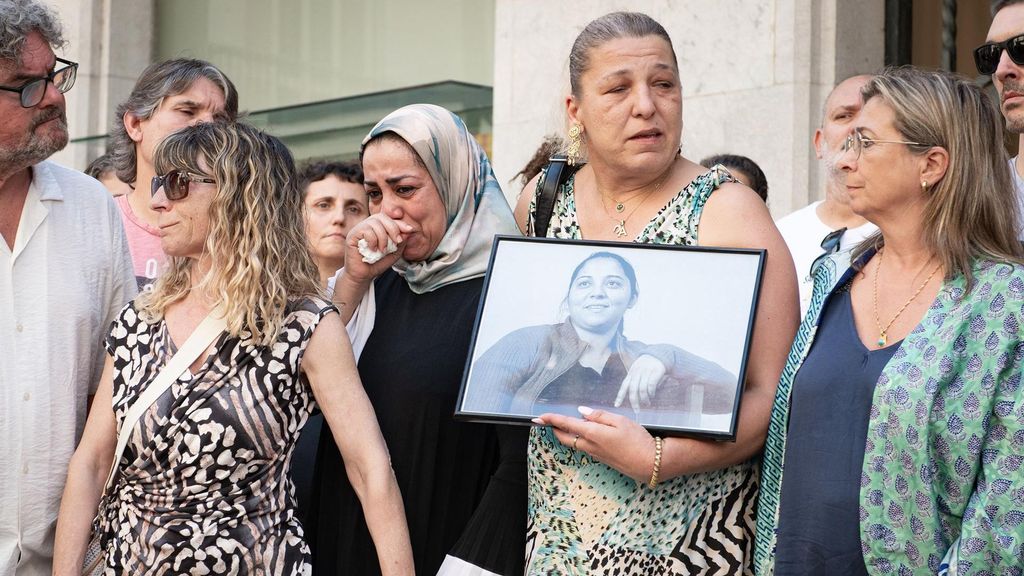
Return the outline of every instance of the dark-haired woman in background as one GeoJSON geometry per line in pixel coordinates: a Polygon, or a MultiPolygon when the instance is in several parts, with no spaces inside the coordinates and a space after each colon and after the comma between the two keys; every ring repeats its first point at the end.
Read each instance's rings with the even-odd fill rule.
{"type": "Polygon", "coordinates": [[[338,162],[318,161],[305,165],[299,172],[299,183],[304,199],[306,234],[314,260],[317,264],[323,286],[327,286],[328,282],[345,263],[346,239],[349,230],[369,216],[367,195],[363,187],[363,174],[358,162],[338,162]]]}
{"type": "Polygon", "coordinates": [[[700,164],[706,167],[712,167],[719,164],[724,166],[736,180],[754,190],[763,201],[768,202],[768,184],[765,174],[755,162],[746,156],[731,154],[717,154],[701,160],[700,164]]]}

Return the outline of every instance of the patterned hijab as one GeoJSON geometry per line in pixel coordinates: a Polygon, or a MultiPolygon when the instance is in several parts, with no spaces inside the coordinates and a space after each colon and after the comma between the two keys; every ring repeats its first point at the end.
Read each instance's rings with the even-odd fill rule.
{"type": "Polygon", "coordinates": [[[425,260],[416,262],[398,261],[393,268],[402,275],[413,292],[422,294],[450,284],[483,276],[487,267],[494,234],[520,235],[511,210],[495,178],[486,155],[460,118],[443,107],[427,104],[414,104],[396,110],[377,123],[362,142],[363,150],[370,140],[386,132],[393,132],[409,144],[422,160],[439,193],[446,211],[447,229],[435,251],[425,260]]]}

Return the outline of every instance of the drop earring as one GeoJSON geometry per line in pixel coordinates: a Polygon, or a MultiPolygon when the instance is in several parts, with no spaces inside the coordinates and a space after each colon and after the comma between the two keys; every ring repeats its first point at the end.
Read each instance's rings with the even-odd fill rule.
{"type": "Polygon", "coordinates": [[[582,135],[583,129],[581,124],[574,122],[568,132],[569,142],[567,152],[567,161],[570,166],[575,166],[580,158],[580,152],[582,141],[582,135]]]}

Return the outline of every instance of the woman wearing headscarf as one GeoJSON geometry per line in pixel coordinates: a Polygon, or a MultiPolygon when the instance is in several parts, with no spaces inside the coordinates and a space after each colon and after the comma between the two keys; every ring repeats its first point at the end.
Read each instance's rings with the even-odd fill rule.
{"type": "MultiPolygon", "coordinates": [[[[371,216],[349,231],[345,268],[336,279],[334,300],[348,321],[358,307],[359,322],[373,326],[359,360],[359,370],[388,446],[405,503],[418,573],[501,574],[521,573],[525,530],[525,429],[456,422],[452,418],[494,234],[518,234],[512,213],[493,175],[489,160],[459,117],[441,107],[421,104],[404,107],[382,119],[363,140],[361,157],[371,216]],[[366,313],[375,314],[372,323],[367,322],[366,313]]],[[[314,568],[320,574],[371,574],[376,572],[365,524],[352,490],[333,478],[344,466],[328,431],[322,437],[317,469],[318,516],[314,568]]]]}

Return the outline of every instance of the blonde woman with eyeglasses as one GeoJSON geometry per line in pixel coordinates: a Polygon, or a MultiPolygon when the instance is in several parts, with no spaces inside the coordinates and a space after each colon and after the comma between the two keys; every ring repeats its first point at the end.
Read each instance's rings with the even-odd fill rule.
{"type": "Polygon", "coordinates": [[[1024,273],[1021,244],[1016,240],[1017,219],[999,112],[980,88],[966,78],[903,67],[882,72],[862,89],[864,104],[839,160],[853,211],[877,225],[880,231],[847,256],[834,255],[817,266],[810,310],[801,327],[778,388],[764,458],[755,555],[757,574],[830,575],[893,574],[1010,574],[1019,572],[1024,554],[1024,525],[1020,497],[1024,443],[1024,367],[1024,273]]]}

